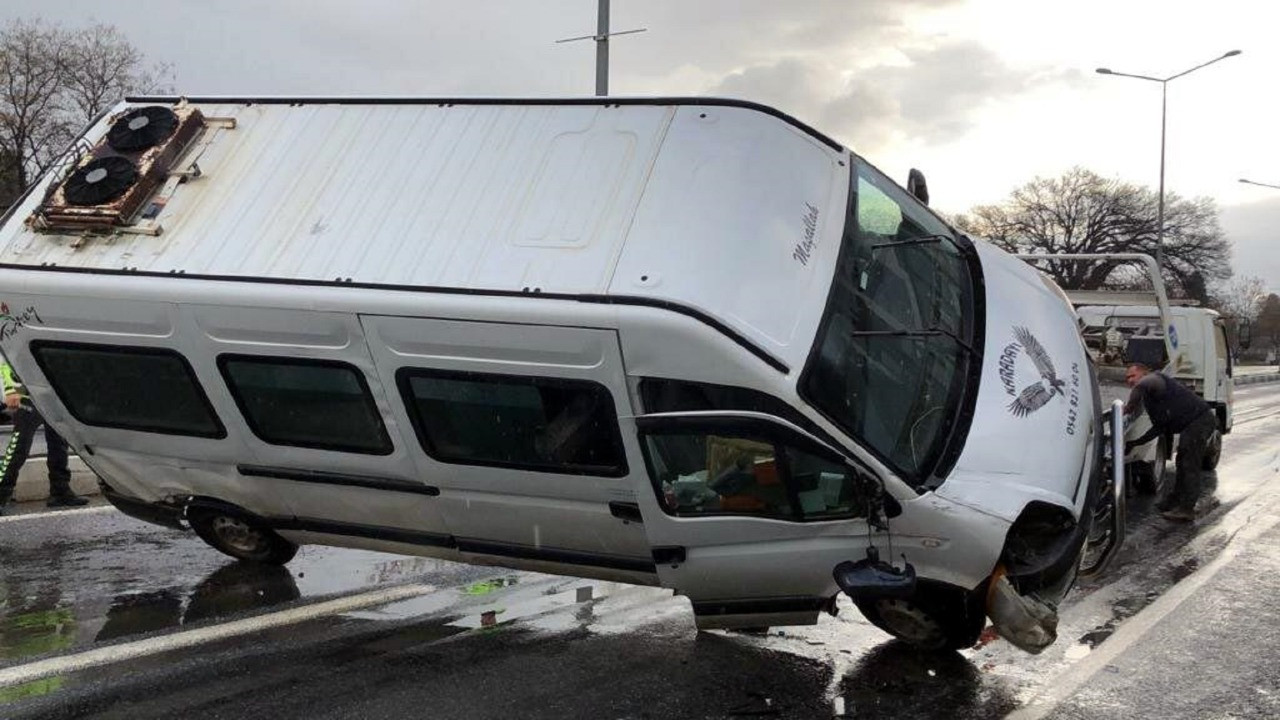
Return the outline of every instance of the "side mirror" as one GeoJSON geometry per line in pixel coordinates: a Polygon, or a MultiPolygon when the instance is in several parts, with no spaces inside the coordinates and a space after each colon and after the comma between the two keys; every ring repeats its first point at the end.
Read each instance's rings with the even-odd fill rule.
{"type": "Polygon", "coordinates": [[[909,563],[904,563],[904,567],[899,569],[880,559],[877,549],[873,546],[867,548],[867,557],[856,562],[844,561],[835,566],[833,570],[833,577],[843,592],[854,600],[903,599],[911,597],[916,593],[916,574],[913,566],[909,563]]]}
{"type": "Polygon", "coordinates": [[[912,168],[909,172],[907,186],[908,192],[925,205],[929,205],[929,194],[925,177],[922,171],[912,168]]]}

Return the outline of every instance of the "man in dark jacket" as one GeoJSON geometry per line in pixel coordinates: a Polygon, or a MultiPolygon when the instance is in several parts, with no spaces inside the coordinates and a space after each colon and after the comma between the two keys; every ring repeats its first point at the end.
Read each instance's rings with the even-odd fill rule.
{"type": "MultiPolygon", "coordinates": [[[[0,462],[0,515],[4,515],[4,507],[12,496],[20,470],[27,458],[36,429],[44,422],[27,395],[24,386],[8,364],[0,362],[0,377],[3,381],[4,402],[7,409],[13,416],[13,427],[9,443],[0,462]]],[[[74,494],[70,486],[71,477],[68,464],[68,453],[66,441],[46,424],[45,433],[47,452],[46,460],[50,489],[47,503],[48,507],[68,507],[86,505],[87,500],[74,494]]]]}
{"type": "Polygon", "coordinates": [[[1125,410],[1126,416],[1136,417],[1145,409],[1152,427],[1139,438],[1126,443],[1125,451],[1167,434],[1179,434],[1176,461],[1176,480],[1172,492],[1160,506],[1162,516],[1172,521],[1189,522],[1195,519],[1195,504],[1202,490],[1202,468],[1208,443],[1217,425],[1216,415],[1207,403],[1179,381],[1140,363],[1131,363],[1126,370],[1126,382],[1132,389],[1125,410]]]}

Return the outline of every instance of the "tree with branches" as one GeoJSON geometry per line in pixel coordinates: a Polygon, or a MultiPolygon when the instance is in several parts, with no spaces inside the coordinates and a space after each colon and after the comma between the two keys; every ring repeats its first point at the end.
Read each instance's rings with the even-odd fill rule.
{"type": "MultiPolygon", "coordinates": [[[[1078,166],[1056,178],[1037,178],[1014,190],[1004,203],[979,206],[955,219],[957,225],[969,233],[986,238],[1014,253],[1146,253],[1155,256],[1159,238],[1158,195],[1146,187],[1102,177],[1078,166]]],[[[1176,294],[1208,302],[1208,284],[1230,278],[1230,243],[1219,226],[1217,205],[1209,198],[1186,199],[1166,194],[1163,241],[1163,279],[1176,294]]],[[[1122,262],[1076,263],[1051,261],[1038,264],[1065,288],[1088,290],[1127,285],[1135,280],[1122,262]]]]}
{"type": "Polygon", "coordinates": [[[163,91],[161,84],[170,71],[166,64],[147,65],[141,52],[113,25],[98,24],[78,29],[68,29],[38,20],[12,20],[0,30],[0,209],[13,202],[30,181],[47,169],[64,151],[82,127],[129,92],[163,91]]]}
{"type": "Polygon", "coordinates": [[[1265,285],[1261,278],[1253,276],[1240,277],[1212,288],[1210,294],[1210,306],[1219,311],[1225,320],[1233,343],[1234,350],[1238,355],[1242,348],[1240,343],[1242,330],[1247,334],[1259,316],[1266,296],[1265,285]]]}
{"type": "Polygon", "coordinates": [[[1280,354],[1280,295],[1271,292],[1261,304],[1254,330],[1252,334],[1253,346],[1260,349],[1265,348],[1271,351],[1272,357],[1280,354]]]}

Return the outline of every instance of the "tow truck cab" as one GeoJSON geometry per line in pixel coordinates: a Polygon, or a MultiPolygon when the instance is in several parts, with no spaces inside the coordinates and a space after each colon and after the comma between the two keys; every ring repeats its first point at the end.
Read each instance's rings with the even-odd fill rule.
{"type": "Polygon", "coordinates": [[[844,590],[875,625],[927,648],[971,645],[990,614],[998,629],[1033,651],[1053,641],[1053,606],[1074,580],[1105,485],[1101,403],[1072,309],[1051,282],[994,246],[963,236],[860,157],[810,127],[767,107],[730,100],[273,100],[149,98],[125,101],[90,127],[66,160],[34,185],[0,225],[0,286],[6,310],[0,344],[46,417],[101,478],[108,498],[127,514],[194,530],[218,549],[247,561],[284,562],[306,542],[361,547],[666,586],[690,598],[700,627],[811,623],[844,590]]]}

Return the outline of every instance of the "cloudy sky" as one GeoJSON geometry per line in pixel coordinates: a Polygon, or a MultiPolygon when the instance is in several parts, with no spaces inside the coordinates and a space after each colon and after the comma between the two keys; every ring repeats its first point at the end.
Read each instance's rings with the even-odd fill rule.
{"type": "MultiPolygon", "coordinates": [[[[1234,242],[1236,275],[1260,275],[1271,290],[1280,293],[1280,191],[1240,184],[1239,177],[1280,186],[1280,41],[1280,1],[1266,0],[612,0],[613,29],[648,28],[612,41],[610,91],[617,95],[720,95],[747,98],[776,106],[831,134],[903,182],[910,166],[926,170],[935,207],[951,213],[1004,198],[1011,189],[1039,175],[1055,176],[1076,164],[1125,181],[1158,185],[1160,142],[1160,84],[1097,74],[1096,67],[1165,78],[1237,48],[1243,53],[1169,83],[1166,191],[1187,196],[1209,196],[1220,202],[1224,227],[1234,242]]],[[[594,88],[594,43],[555,44],[554,40],[594,32],[597,0],[5,0],[0,19],[37,17],[71,26],[98,20],[116,25],[152,59],[172,64],[175,88],[185,94],[343,94],[557,96],[590,94],[594,88]]]]}

